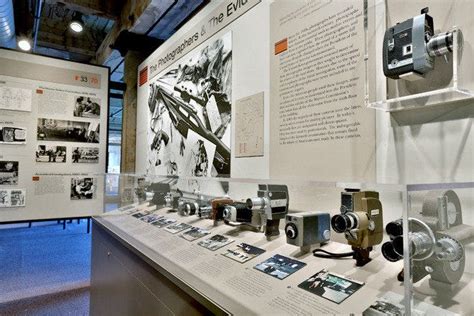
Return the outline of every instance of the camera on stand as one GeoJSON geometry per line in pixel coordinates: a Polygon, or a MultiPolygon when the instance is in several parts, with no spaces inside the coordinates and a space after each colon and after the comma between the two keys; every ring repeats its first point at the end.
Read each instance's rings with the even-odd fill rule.
{"type": "Polygon", "coordinates": [[[301,252],[309,252],[313,244],[323,244],[328,242],[330,238],[330,217],[329,213],[324,213],[306,212],[304,213],[298,213],[286,215],[285,231],[287,243],[293,245],[300,247],[301,252]]]}
{"type": "MultiPolygon", "coordinates": [[[[430,284],[433,288],[439,285],[452,285],[457,284],[463,275],[465,266],[465,252],[464,245],[472,242],[474,235],[474,227],[463,224],[460,200],[453,190],[445,191],[430,191],[424,200],[420,218],[410,217],[408,220],[409,224],[408,241],[409,249],[408,253],[412,262],[412,276],[414,284],[430,274],[430,284]]],[[[403,221],[401,219],[387,224],[386,231],[391,240],[382,245],[382,254],[388,261],[395,262],[402,259],[404,255],[403,221]]],[[[403,273],[399,273],[399,280],[403,282],[403,273]]]]}
{"type": "MultiPolygon", "coordinates": [[[[383,43],[383,70],[386,77],[393,79],[403,79],[411,81],[422,78],[425,74],[434,69],[434,65],[435,57],[442,56],[446,56],[453,51],[453,38],[457,33],[452,31],[443,33],[434,34],[434,25],[433,18],[428,13],[429,9],[424,7],[419,15],[397,24],[386,30],[383,43]]],[[[458,32],[460,41],[462,37],[460,32],[458,32]]]]}
{"type": "Polygon", "coordinates": [[[331,225],[334,231],[338,233],[344,233],[348,244],[352,246],[353,251],[352,255],[355,260],[357,266],[362,266],[366,264],[370,261],[370,253],[375,245],[380,244],[383,238],[383,214],[382,205],[380,201],[378,192],[372,191],[367,191],[347,190],[341,193],[341,203],[340,214],[333,216],[331,220],[331,225]]]}
{"type": "Polygon", "coordinates": [[[268,240],[280,235],[279,227],[280,220],[285,218],[286,214],[288,213],[289,203],[288,187],[285,185],[268,185],[264,184],[258,186],[257,197],[247,199],[246,203],[249,210],[258,210],[262,218],[262,222],[264,226],[264,233],[268,240]]]}

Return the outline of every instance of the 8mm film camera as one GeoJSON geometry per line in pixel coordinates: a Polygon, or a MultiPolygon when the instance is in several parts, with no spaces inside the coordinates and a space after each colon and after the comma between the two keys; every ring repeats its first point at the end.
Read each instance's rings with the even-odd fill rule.
{"type": "MultiPolygon", "coordinates": [[[[461,33],[452,31],[443,33],[435,34],[433,18],[428,13],[429,9],[424,7],[419,15],[397,24],[386,30],[383,43],[383,70],[386,77],[393,79],[403,79],[411,81],[422,78],[425,74],[434,69],[434,58],[440,56],[446,56],[453,51],[453,37],[457,34],[461,33]]],[[[461,40],[461,36],[457,37],[461,40]]]]}
{"type": "Polygon", "coordinates": [[[329,241],[330,237],[330,217],[329,213],[324,213],[307,212],[303,213],[287,214],[286,219],[285,231],[287,243],[292,245],[299,246],[302,252],[308,252],[313,244],[323,244],[329,241]]]}

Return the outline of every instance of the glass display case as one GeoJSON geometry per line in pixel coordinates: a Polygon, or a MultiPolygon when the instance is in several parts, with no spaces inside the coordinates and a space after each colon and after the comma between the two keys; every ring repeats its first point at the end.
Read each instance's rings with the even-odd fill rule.
{"type": "Polygon", "coordinates": [[[474,94],[474,76],[471,70],[474,65],[472,42],[474,38],[474,27],[466,13],[474,9],[472,1],[452,1],[430,2],[427,9],[425,1],[415,1],[405,2],[401,6],[399,1],[383,0],[366,0],[366,103],[369,107],[385,111],[397,111],[447,103],[472,98],[474,94]]]}

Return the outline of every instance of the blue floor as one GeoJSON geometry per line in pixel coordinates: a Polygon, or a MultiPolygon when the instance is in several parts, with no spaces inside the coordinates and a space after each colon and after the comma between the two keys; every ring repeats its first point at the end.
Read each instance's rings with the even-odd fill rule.
{"type": "Polygon", "coordinates": [[[32,228],[24,227],[3,229],[0,225],[0,314],[21,314],[26,311],[28,315],[59,315],[64,314],[64,309],[66,305],[70,304],[74,307],[72,315],[86,315],[88,310],[88,293],[90,280],[91,234],[87,234],[87,221],[83,219],[79,225],[75,219],[72,223],[68,223],[65,231],[58,222],[34,223],[32,228]],[[39,300],[41,296],[48,299],[39,300]]]}

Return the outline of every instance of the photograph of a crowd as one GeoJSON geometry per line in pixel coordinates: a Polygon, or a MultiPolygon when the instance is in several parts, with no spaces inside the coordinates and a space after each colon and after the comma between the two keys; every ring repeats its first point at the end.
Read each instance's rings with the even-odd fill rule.
{"type": "Polygon", "coordinates": [[[72,163],[98,163],[99,161],[99,148],[91,147],[73,147],[72,150],[72,163]]]}
{"type": "Polygon", "coordinates": [[[230,145],[232,94],[232,38],[230,32],[199,49],[195,50],[180,59],[150,84],[148,101],[149,117],[148,141],[150,145],[148,149],[148,173],[196,177],[226,175],[230,174],[230,145]]]}
{"type": "Polygon", "coordinates": [[[36,151],[36,162],[42,162],[61,163],[65,163],[66,161],[66,155],[67,153],[66,146],[54,146],[42,145],[38,145],[38,147],[36,151]]]}
{"type": "Polygon", "coordinates": [[[37,128],[37,139],[43,141],[60,141],[71,142],[94,143],[99,143],[100,124],[97,122],[85,122],[53,119],[39,118],[37,128]]]}

